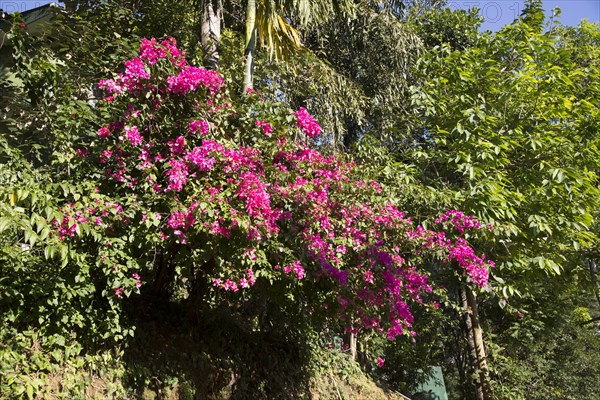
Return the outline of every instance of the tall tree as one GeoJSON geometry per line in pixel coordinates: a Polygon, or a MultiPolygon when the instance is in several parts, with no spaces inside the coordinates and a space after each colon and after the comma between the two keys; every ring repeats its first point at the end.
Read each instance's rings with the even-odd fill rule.
{"type": "Polygon", "coordinates": [[[299,1],[283,0],[248,0],[246,13],[245,60],[244,91],[252,87],[255,55],[257,39],[266,48],[270,57],[280,58],[288,56],[302,47],[301,35],[298,29],[304,27],[330,19],[337,12],[351,10],[351,2],[347,0],[339,1],[323,0],[313,1],[303,0],[299,1]]]}
{"type": "MultiPolygon", "coordinates": [[[[589,248],[598,242],[592,228],[592,213],[598,208],[599,112],[596,100],[599,95],[597,85],[589,85],[599,79],[598,68],[576,64],[577,53],[586,49],[562,47],[556,30],[544,31],[544,16],[540,2],[531,2],[521,18],[494,35],[484,34],[477,44],[460,51],[444,46],[429,53],[421,62],[424,85],[413,93],[413,104],[417,107],[419,120],[423,122],[420,146],[403,148],[402,157],[418,165],[418,180],[447,194],[447,204],[471,214],[496,227],[496,239],[484,245],[486,254],[499,263],[494,273],[500,285],[499,303],[504,304],[511,293],[534,294],[539,279],[557,279],[560,274],[576,271],[585,272],[578,252],[583,248],[589,248]]],[[[468,301],[474,315],[482,302],[468,301]]],[[[480,389],[485,398],[485,380],[480,380],[480,389]]]]}

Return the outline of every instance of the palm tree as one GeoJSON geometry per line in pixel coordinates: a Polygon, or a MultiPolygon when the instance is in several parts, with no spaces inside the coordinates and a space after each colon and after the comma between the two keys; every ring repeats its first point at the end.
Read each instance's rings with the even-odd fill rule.
{"type": "Polygon", "coordinates": [[[220,42],[221,30],[221,23],[223,12],[223,4],[221,0],[199,0],[200,14],[200,38],[203,55],[204,64],[209,66],[214,69],[218,69],[219,59],[219,55],[218,46],[220,42]]]}
{"type": "Polygon", "coordinates": [[[268,50],[270,57],[283,58],[302,47],[300,34],[295,26],[307,26],[326,21],[337,13],[344,11],[351,12],[352,8],[352,1],[346,0],[248,0],[246,11],[245,69],[243,88],[244,92],[252,88],[253,76],[253,64],[256,50],[257,36],[260,40],[260,44],[268,50]]]}

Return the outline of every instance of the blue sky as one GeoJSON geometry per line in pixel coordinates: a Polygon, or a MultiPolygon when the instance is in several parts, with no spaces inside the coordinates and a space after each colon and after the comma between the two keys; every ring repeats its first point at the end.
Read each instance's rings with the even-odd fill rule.
{"type": "MultiPolygon", "coordinates": [[[[503,26],[510,23],[519,16],[524,7],[525,0],[448,0],[448,6],[453,9],[458,9],[479,8],[480,12],[484,19],[482,30],[488,30],[497,31],[503,26]]],[[[600,22],[600,0],[543,0],[543,7],[547,15],[551,15],[552,10],[556,7],[560,8],[562,12],[558,20],[564,25],[577,26],[582,19],[586,18],[591,22],[600,22]]]]}
{"type": "Polygon", "coordinates": [[[21,12],[37,7],[53,2],[48,0],[44,1],[10,1],[0,0],[0,8],[8,13],[21,12]]]}
{"type": "MultiPolygon", "coordinates": [[[[466,9],[476,7],[480,9],[480,12],[484,19],[482,29],[488,29],[496,31],[506,24],[511,22],[518,17],[523,9],[525,0],[448,0],[449,7],[453,9],[466,9]]],[[[587,18],[591,22],[600,22],[600,0],[543,0],[544,8],[549,14],[554,7],[559,7],[562,11],[560,21],[565,25],[577,25],[583,18],[587,18]]],[[[49,1],[10,1],[0,0],[0,6],[5,12],[12,13],[16,11],[23,11],[46,4],[49,1]]]]}

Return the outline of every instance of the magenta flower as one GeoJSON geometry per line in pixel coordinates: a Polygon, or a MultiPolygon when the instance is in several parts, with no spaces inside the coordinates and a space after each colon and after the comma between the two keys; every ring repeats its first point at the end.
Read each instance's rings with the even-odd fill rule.
{"type": "Polygon", "coordinates": [[[185,159],[190,162],[197,166],[200,171],[206,172],[212,170],[216,162],[214,158],[208,156],[208,152],[205,148],[201,147],[195,147],[193,150],[186,154],[185,159]]]}
{"type": "Polygon", "coordinates": [[[126,81],[135,81],[141,79],[149,79],[150,77],[145,68],[143,61],[139,58],[134,58],[125,62],[125,75],[126,81]]]}
{"type": "Polygon", "coordinates": [[[169,147],[172,154],[183,154],[185,150],[185,144],[186,142],[184,137],[183,136],[179,136],[178,138],[172,139],[167,143],[169,147]]]}
{"type": "Polygon", "coordinates": [[[103,128],[98,129],[97,133],[100,138],[105,138],[111,136],[111,134],[110,130],[106,127],[101,127],[103,128]]]}
{"type": "Polygon", "coordinates": [[[315,137],[319,135],[321,131],[321,127],[307,111],[303,106],[298,111],[294,112],[297,118],[297,125],[307,136],[311,137],[315,137]]]}
{"type": "Polygon", "coordinates": [[[166,173],[168,177],[169,182],[168,189],[172,191],[181,191],[187,182],[187,178],[189,173],[188,167],[184,161],[175,160],[171,160],[169,163],[171,167],[166,173]]]}
{"type": "Polygon", "coordinates": [[[77,156],[81,157],[85,157],[85,156],[89,155],[89,151],[85,149],[75,149],[75,152],[77,156]]]}
{"type": "Polygon", "coordinates": [[[293,271],[299,281],[303,279],[305,275],[305,271],[303,267],[301,266],[300,261],[297,260],[292,264],[288,266],[284,267],[284,273],[288,274],[293,271]]]}
{"type": "Polygon", "coordinates": [[[139,50],[140,59],[147,61],[149,65],[155,65],[158,59],[162,59],[166,57],[166,53],[164,49],[158,44],[155,38],[151,38],[150,40],[143,38],[139,50]]]}
{"type": "Polygon", "coordinates": [[[265,121],[256,120],[255,123],[256,126],[260,128],[262,128],[263,132],[264,135],[269,136],[273,131],[274,130],[272,126],[269,122],[265,121]]]}
{"type": "Polygon", "coordinates": [[[60,224],[56,218],[52,221],[53,226],[58,234],[61,241],[68,237],[72,237],[75,235],[77,227],[77,222],[73,219],[68,216],[65,216],[60,224]]]}
{"type": "Polygon", "coordinates": [[[214,93],[220,90],[224,86],[224,82],[221,76],[217,72],[196,67],[191,66],[187,66],[177,75],[167,77],[168,90],[174,93],[186,94],[189,91],[195,91],[200,86],[205,87],[210,93],[214,93]]]}
{"type": "Polygon", "coordinates": [[[123,92],[125,88],[125,86],[124,86],[121,78],[117,78],[117,80],[112,79],[104,80],[99,81],[98,86],[100,89],[104,89],[105,90],[110,94],[119,94],[123,92]]]}
{"type": "Polygon", "coordinates": [[[133,146],[138,146],[143,142],[142,137],[139,131],[138,130],[137,126],[132,126],[134,127],[125,127],[126,136],[133,146]]]}
{"type": "Polygon", "coordinates": [[[201,119],[202,120],[194,120],[189,123],[189,129],[190,133],[194,134],[198,132],[199,130],[202,135],[206,135],[207,134],[209,130],[209,126],[207,122],[205,120],[201,119]]]}
{"type": "Polygon", "coordinates": [[[132,277],[137,280],[136,285],[137,288],[139,288],[143,285],[142,284],[139,274],[133,272],[132,277]]]}

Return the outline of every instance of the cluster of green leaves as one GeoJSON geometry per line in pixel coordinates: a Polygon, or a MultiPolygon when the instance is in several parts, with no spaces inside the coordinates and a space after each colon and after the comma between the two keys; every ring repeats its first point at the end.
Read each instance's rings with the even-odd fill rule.
{"type": "MultiPolygon", "coordinates": [[[[598,79],[598,70],[593,66],[578,65],[575,60],[578,49],[558,45],[559,39],[556,29],[544,33],[542,24],[534,25],[525,17],[494,35],[482,35],[478,45],[459,52],[443,45],[421,60],[421,73],[429,78],[423,87],[414,89],[413,102],[423,121],[421,151],[405,150],[405,156],[418,165],[421,180],[426,184],[447,191],[449,202],[460,209],[498,227],[498,241],[489,244],[494,259],[499,261],[498,275],[502,276],[506,269],[518,274],[538,270],[550,275],[559,274],[568,265],[567,261],[576,250],[595,244],[596,237],[590,230],[593,212],[598,206],[597,174],[598,168],[598,127],[597,86],[589,83],[598,79]]],[[[529,16],[535,17],[541,10],[531,10],[529,16]]]]}
{"type": "MultiPolygon", "coordinates": [[[[87,140],[99,117],[95,108],[95,87],[97,80],[113,67],[114,61],[130,51],[135,37],[129,13],[120,7],[104,5],[89,13],[69,14],[50,8],[54,20],[43,37],[28,34],[28,27],[20,28],[18,15],[13,16],[13,25],[6,38],[11,51],[10,68],[3,70],[1,103],[3,120],[0,138],[0,295],[2,387],[1,397],[18,398],[39,395],[85,396],[92,372],[101,370],[108,378],[110,369],[119,371],[103,347],[133,333],[120,320],[120,304],[100,296],[105,283],[98,279],[95,255],[99,245],[90,230],[77,232],[91,238],[83,252],[61,241],[56,234],[53,220],[62,220],[65,203],[80,204],[91,200],[95,188],[88,181],[68,179],[78,162],[72,148],[87,140]],[[130,35],[132,42],[122,38],[130,35]]],[[[109,385],[102,396],[124,390],[109,385]]]]}

